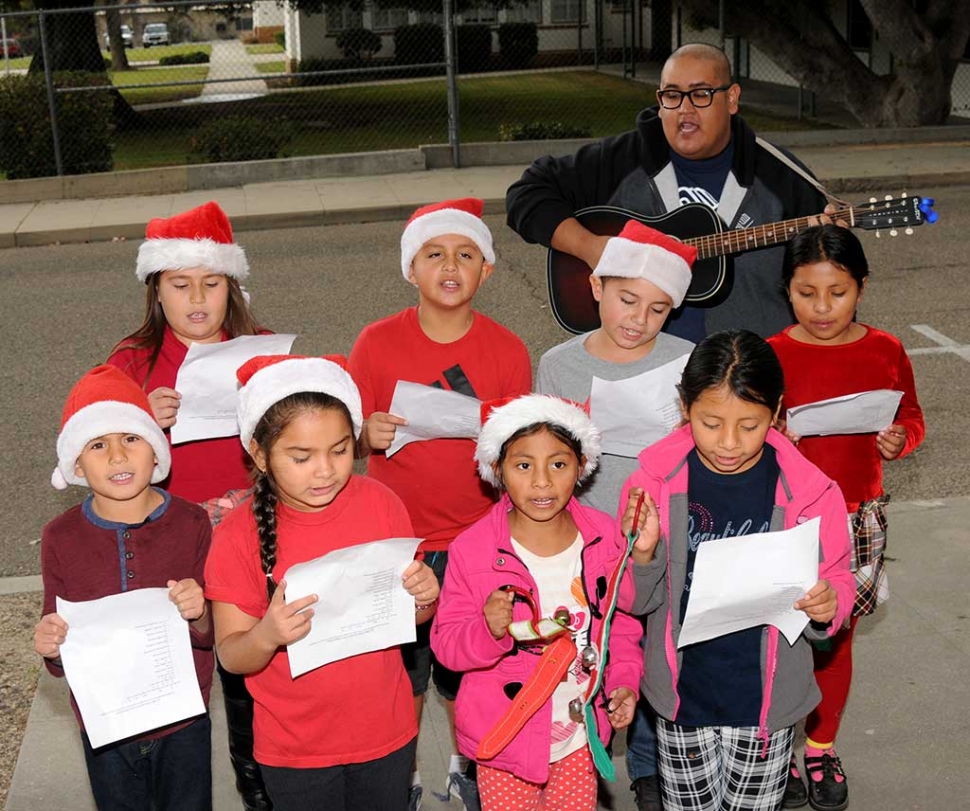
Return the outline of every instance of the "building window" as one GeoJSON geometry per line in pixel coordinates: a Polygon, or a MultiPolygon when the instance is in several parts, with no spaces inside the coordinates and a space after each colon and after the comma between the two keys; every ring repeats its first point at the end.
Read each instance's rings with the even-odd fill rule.
{"type": "Polygon", "coordinates": [[[482,6],[475,8],[469,8],[461,13],[462,24],[495,24],[497,21],[497,9],[493,6],[482,6]]]}
{"type": "Polygon", "coordinates": [[[585,0],[551,0],[551,22],[555,24],[574,23],[580,22],[580,16],[584,11],[585,0]]]}
{"type": "Polygon", "coordinates": [[[409,21],[409,14],[407,8],[393,7],[373,7],[371,12],[372,16],[372,27],[375,29],[394,29],[400,26],[407,25],[409,21]]]}
{"type": "Polygon", "coordinates": [[[443,17],[442,12],[436,11],[432,12],[428,11],[423,11],[418,13],[418,23],[429,23],[441,25],[443,24],[443,17]]]}
{"type": "Polygon", "coordinates": [[[530,2],[518,3],[505,9],[505,22],[530,22],[541,24],[542,20],[542,4],[541,0],[531,0],[530,2]]]}
{"type": "Polygon", "coordinates": [[[362,12],[353,10],[347,6],[327,6],[326,10],[327,32],[334,32],[362,27],[362,12]]]}

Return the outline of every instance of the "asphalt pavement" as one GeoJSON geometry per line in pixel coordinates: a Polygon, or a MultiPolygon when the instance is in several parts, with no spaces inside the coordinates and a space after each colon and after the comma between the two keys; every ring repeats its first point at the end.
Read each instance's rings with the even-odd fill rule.
{"type": "MultiPolygon", "coordinates": [[[[139,237],[149,217],[165,216],[215,198],[227,209],[237,231],[268,230],[239,238],[251,253],[255,310],[273,329],[300,332],[295,352],[347,351],[361,326],[411,302],[411,291],[394,271],[396,245],[404,219],[420,203],[464,195],[483,196],[498,215],[506,188],[524,166],[443,170],[405,175],[260,185],[187,194],[0,206],[0,239],[48,247],[0,250],[0,300],[4,301],[0,404],[8,418],[1,429],[0,468],[4,470],[5,502],[0,509],[0,590],[37,589],[39,527],[78,498],[77,492],[55,494],[47,488],[59,411],[70,381],[105,356],[115,341],[136,326],[143,294],[133,275],[136,243],[62,244],[139,237]],[[298,229],[289,226],[376,222],[395,219],[395,224],[298,229]]],[[[887,483],[899,501],[892,506],[890,538],[892,600],[857,633],[855,687],[840,736],[840,751],[849,775],[853,810],[921,811],[966,808],[967,729],[970,601],[966,587],[970,483],[965,466],[968,430],[966,362],[970,357],[965,238],[970,219],[969,191],[947,187],[970,175],[970,153],[965,142],[928,144],[810,147],[796,152],[826,183],[835,180],[861,190],[934,194],[944,217],[927,237],[922,228],[912,238],[863,237],[875,274],[863,308],[866,319],[901,336],[912,356],[929,429],[926,445],[913,456],[887,468],[887,483]],[[959,213],[951,218],[944,204],[951,193],[959,213]]],[[[44,676],[39,684],[6,808],[91,808],[77,735],[62,683],[44,676]]],[[[500,269],[481,295],[481,309],[521,333],[536,362],[541,351],[566,338],[547,313],[541,249],[523,246],[496,215],[487,219],[496,235],[500,269]]],[[[441,706],[430,700],[421,738],[421,768],[429,789],[425,808],[448,808],[429,794],[443,787],[449,745],[441,706]]],[[[239,808],[229,776],[218,696],[213,696],[215,808],[239,808]]],[[[622,779],[605,806],[623,811],[634,807],[622,779]]]]}

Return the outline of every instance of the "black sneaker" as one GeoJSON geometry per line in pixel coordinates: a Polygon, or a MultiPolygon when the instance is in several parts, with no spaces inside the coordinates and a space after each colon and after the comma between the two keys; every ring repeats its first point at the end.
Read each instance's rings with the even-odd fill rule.
{"type": "Polygon", "coordinates": [[[663,811],[662,798],[658,774],[646,777],[638,778],[632,783],[631,788],[635,795],[635,801],[638,811],[663,811]]]}
{"type": "Polygon", "coordinates": [[[802,808],[808,804],[808,793],[797,766],[796,757],[792,755],[790,761],[782,807],[787,809],[802,808]]]}
{"type": "Polygon", "coordinates": [[[810,806],[817,811],[842,811],[848,807],[848,792],[847,781],[840,760],[833,752],[832,754],[824,754],[820,757],[808,757],[804,759],[805,768],[808,779],[808,793],[810,806]],[[821,780],[813,779],[821,771],[821,780]],[[836,781],[836,776],[842,776],[842,782],[836,781]]]}

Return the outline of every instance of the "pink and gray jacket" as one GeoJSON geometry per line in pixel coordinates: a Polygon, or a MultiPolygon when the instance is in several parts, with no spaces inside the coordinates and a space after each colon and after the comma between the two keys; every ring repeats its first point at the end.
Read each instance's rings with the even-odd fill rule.
{"type": "MultiPolygon", "coordinates": [[[[474,759],[479,743],[505,713],[517,691],[528,680],[540,657],[516,645],[509,634],[497,641],[489,630],[482,610],[490,593],[511,583],[537,593],[536,584],[524,563],[513,551],[507,516],[512,504],[506,495],[481,519],[457,537],[449,549],[448,567],[431,635],[431,648],[444,667],[464,673],[456,702],[456,732],[460,753],[474,759]]],[[[626,546],[616,521],[605,513],[582,505],[573,497],[567,507],[583,539],[582,580],[591,615],[590,642],[601,651],[607,583],[626,546]]],[[[628,613],[634,599],[634,585],[629,567],[621,582],[618,609],[613,618],[604,683],[604,695],[624,686],[636,693],[641,676],[643,658],[639,643],[642,633],[641,623],[628,613]]],[[[552,705],[551,698],[527,723],[511,743],[487,765],[537,784],[548,780],[552,727],[552,705]]],[[[600,695],[595,701],[598,732],[605,745],[612,731],[600,695]]],[[[513,606],[514,621],[526,619],[532,614],[518,601],[513,606]]]]}
{"type": "MultiPolygon", "coordinates": [[[[837,485],[806,459],[779,433],[771,428],[765,441],[775,449],[780,471],[769,530],[789,529],[815,517],[821,517],[819,579],[827,579],[838,594],[837,616],[825,626],[810,622],[794,646],[790,646],[775,627],[766,625],[762,639],[762,671],[763,699],[760,717],[760,737],[792,725],[807,715],[817,704],[821,696],[814,679],[811,640],[821,640],[834,634],[851,614],[856,586],[849,567],[851,552],[844,499],[837,485]]],[[[633,567],[637,595],[633,609],[635,614],[648,614],[644,674],[640,689],[658,714],[676,723],[679,706],[678,679],[682,658],[676,647],[681,627],[679,606],[685,583],[688,548],[688,455],[695,445],[687,425],[639,453],[640,468],[624,484],[620,504],[625,504],[631,487],[643,488],[657,502],[661,524],[661,538],[652,564],[633,567]]]]}

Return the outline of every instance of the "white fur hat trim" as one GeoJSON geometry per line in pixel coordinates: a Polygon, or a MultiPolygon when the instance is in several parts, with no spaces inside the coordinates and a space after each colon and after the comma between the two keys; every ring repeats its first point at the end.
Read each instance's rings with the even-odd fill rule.
{"type": "Polygon", "coordinates": [[[249,266],[243,249],[238,244],[217,242],[209,238],[194,239],[180,238],[146,239],[139,248],[136,267],[136,277],[144,283],[153,274],[161,271],[202,267],[207,268],[214,273],[230,276],[241,282],[249,275],[249,266]]]}
{"type": "Polygon", "coordinates": [[[136,434],[149,442],[153,449],[157,462],[151,480],[154,484],[167,478],[170,469],[171,459],[169,442],[159,425],[143,408],[126,402],[103,400],[88,405],[74,413],[64,425],[57,439],[57,465],[51,477],[51,484],[58,489],[64,489],[70,484],[89,486],[87,480],[76,472],[76,462],[87,444],[95,438],[114,433],[136,434]]]}
{"type": "Polygon", "coordinates": [[[601,434],[588,415],[577,405],[553,396],[529,393],[493,410],[488,416],[479,435],[475,455],[480,476],[483,480],[496,487],[500,484],[493,467],[498,460],[502,447],[509,437],[521,429],[537,423],[550,423],[562,427],[579,441],[586,461],[578,479],[581,483],[596,469],[601,452],[601,434]]]}
{"type": "Polygon", "coordinates": [[[255,429],[263,415],[275,404],[290,395],[302,392],[316,392],[331,395],[344,403],[350,412],[355,440],[359,437],[363,421],[361,398],[357,387],[349,374],[337,364],[322,358],[293,358],[274,363],[256,371],[239,391],[237,409],[237,417],[242,445],[247,452],[255,429]]]}
{"type": "Polygon", "coordinates": [[[681,257],[659,245],[645,244],[620,237],[613,237],[608,242],[593,274],[599,277],[641,278],[652,283],[671,297],[675,309],[683,303],[692,279],[691,265],[681,257]]]}
{"type": "Polygon", "coordinates": [[[467,212],[452,207],[428,213],[414,219],[406,226],[401,238],[401,268],[405,280],[409,280],[411,265],[415,256],[424,244],[434,238],[449,234],[456,234],[472,240],[482,253],[485,261],[491,264],[496,263],[491,232],[481,218],[467,212]]]}

